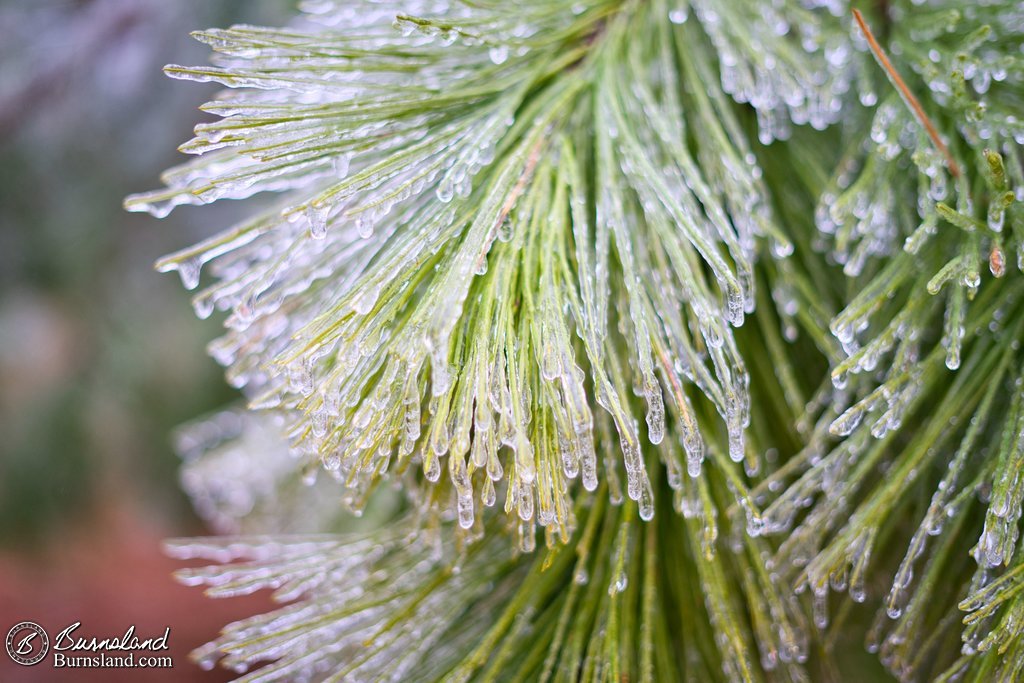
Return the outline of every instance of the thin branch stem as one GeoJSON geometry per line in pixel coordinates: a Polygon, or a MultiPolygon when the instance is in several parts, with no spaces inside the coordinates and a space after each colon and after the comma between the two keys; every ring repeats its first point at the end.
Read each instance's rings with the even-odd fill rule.
{"type": "Polygon", "coordinates": [[[852,9],[853,14],[856,21],[868,42],[873,54],[880,65],[886,72],[917,119],[929,136],[938,150],[944,155],[948,169],[955,179],[961,176],[959,167],[948,148],[941,139],[937,130],[923,109],[920,103],[910,90],[891,62],[864,19],[862,13],[856,9],[852,9]]]}

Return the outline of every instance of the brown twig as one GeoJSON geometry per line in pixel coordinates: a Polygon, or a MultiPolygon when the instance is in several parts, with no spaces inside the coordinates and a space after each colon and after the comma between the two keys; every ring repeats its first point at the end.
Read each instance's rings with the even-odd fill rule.
{"type": "MultiPolygon", "coordinates": [[[[526,186],[532,178],[537,165],[541,157],[541,147],[547,136],[540,135],[530,149],[526,163],[522,172],[511,192],[506,198],[500,210],[492,230],[497,231],[508,216],[522,194],[525,190],[526,186]]],[[[476,258],[475,267],[480,268],[483,264],[487,256],[487,252],[485,251],[476,258]]]]}
{"type": "Polygon", "coordinates": [[[868,42],[873,54],[880,65],[886,72],[908,106],[927,133],[938,150],[944,155],[948,169],[955,179],[961,176],[959,167],[949,150],[940,137],[937,130],[923,109],[920,103],[910,90],[891,62],[865,21],[859,9],[852,10],[855,19],[868,42]]]}
{"type": "Polygon", "coordinates": [[[540,159],[542,145],[546,138],[541,134],[530,149],[526,164],[522,173],[512,191],[503,204],[496,222],[496,228],[501,225],[504,220],[508,215],[524,191],[527,184],[532,178],[537,165],[540,159]]]}

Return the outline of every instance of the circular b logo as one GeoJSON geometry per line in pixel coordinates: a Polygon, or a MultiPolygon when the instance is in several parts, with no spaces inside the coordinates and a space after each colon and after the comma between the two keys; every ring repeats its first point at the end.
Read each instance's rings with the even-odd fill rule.
{"type": "Polygon", "coordinates": [[[7,652],[13,661],[21,665],[28,666],[35,665],[45,657],[49,648],[49,641],[46,632],[36,623],[25,621],[17,624],[8,632],[5,643],[7,652]]]}

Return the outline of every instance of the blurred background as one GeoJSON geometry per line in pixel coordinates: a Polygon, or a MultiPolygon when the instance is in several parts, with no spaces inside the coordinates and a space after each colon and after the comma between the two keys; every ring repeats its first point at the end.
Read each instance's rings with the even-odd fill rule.
{"type": "Polygon", "coordinates": [[[218,321],[197,321],[177,277],[153,272],[153,260],[227,226],[240,216],[237,204],[182,208],[163,221],[121,210],[124,195],[159,187],[159,171],[186,159],[175,150],[205,116],[196,109],[217,87],[172,81],[159,71],[165,63],[205,64],[207,49],[188,38],[189,30],[242,22],[279,24],[287,20],[295,0],[0,0],[0,629],[5,633],[16,621],[32,620],[52,633],[77,620],[90,635],[121,635],[130,624],[142,635],[157,635],[170,626],[174,670],[97,670],[55,671],[47,660],[34,667],[19,667],[0,652],[0,681],[120,680],[215,681],[231,678],[222,672],[202,672],[187,660],[187,651],[215,636],[225,622],[249,614],[262,599],[209,601],[197,590],[177,586],[169,575],[180,564],[161,555],[160,542],[165,537],[206,533],[178,485],[178,458],[171,450],[173,427],[236,399],[203,347],[217,334],[218,321]]]}

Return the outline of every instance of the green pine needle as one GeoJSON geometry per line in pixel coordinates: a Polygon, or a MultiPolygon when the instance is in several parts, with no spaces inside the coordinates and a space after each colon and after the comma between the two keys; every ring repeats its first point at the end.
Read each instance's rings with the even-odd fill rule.
{"type": "Polygon", "coordinates": [[[164,174],[165,189],[130,197],[126,206],[162,217],[176,206],[273,193],[253,218],[156,264],[179,273],[202,317],[224,310],[227,331],[210,349],[256,413],[231,412],[183,431],[184,482],[200,511],[220,529],[257,533],[316,530],[329,536],[204,539],[176,543],[174,553],[228,563],[181,574],[219,596],[273,588],[282,608],[232,625],[196,658],[249,672],[242,680],[826,680],[858,660],[843,644],[859,638],[899,680],[1013,680],[1024,674],[1020,523],[1024,492],[1024,309],[1024,96],[1024,10],[1010,2],[892,1],[862,19],[880,39],[881,70],[844,0],[682,0],[492,1],[308,0],[302,18],[284,29],[239,26],[194,33],[214,50],[213,67],[167,66],[167,75],[230,88],[202,108],[221,119],[200,125],[181,150],[198,158],[164,174]],[[345,535],[343,510],[367,514],[366,532],[345,535]]]}

